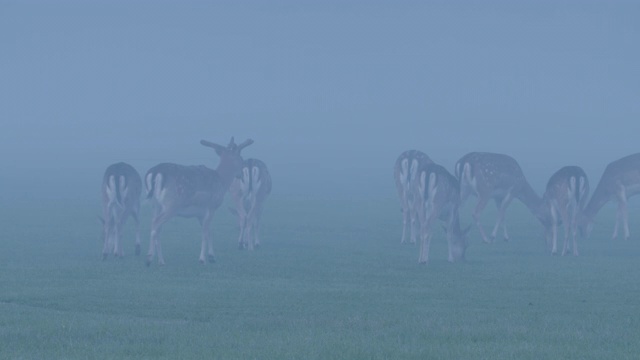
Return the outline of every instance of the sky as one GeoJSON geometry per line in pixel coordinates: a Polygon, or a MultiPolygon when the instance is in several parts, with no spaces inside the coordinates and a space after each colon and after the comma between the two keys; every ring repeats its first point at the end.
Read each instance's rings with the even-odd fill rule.
{"type": "Polygon", "coordinates": [[[514,156],[539,195],[553,172],[568,164],[584,167],[594,188],[607,163],[640,150],[640,2],[627,1],[88,1],[0,1],[0,198],[77,197],[98,198],[103,171],[110,163],[126,161],[143,173],[159,162],[216,166],[219,160],[213,151],[198,144],[201,139],[226,144],[233,135],[238,142],[251,137],[255,142],[242,154],[263,160],[272,171],[274,195],[395,196],[392,167],[398,155],[406,149],[420,149],[452,172],[455,161],[470,151],[492,151],[514,156]]]}

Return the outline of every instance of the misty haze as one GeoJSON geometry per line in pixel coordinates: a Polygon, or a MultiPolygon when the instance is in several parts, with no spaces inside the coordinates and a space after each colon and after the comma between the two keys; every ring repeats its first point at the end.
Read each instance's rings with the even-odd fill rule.
{"type": "Polygon", "coordinates": [[[599,2],[295,1],[161,1],[7,1],[0,1],[0,197],[3,239],[0,243],[0,358],[559,358],[634,358],[639,351],[637,311],[640,237],[640,179],[640,87],[640,4],[624,1],[599,2]],[[117,224],[112,215],[128,217],[117,224]]]}

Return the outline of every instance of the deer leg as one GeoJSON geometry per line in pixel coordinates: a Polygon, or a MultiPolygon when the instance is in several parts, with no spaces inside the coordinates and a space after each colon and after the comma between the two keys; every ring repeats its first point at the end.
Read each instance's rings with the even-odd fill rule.
{"type": "Polygon", "coordinates": [[[140,235],[140,223],[139,219],[138,214],[139,209],[136,209],[136,211],[132,212],[132,216],[134,220],[135,226],[135,255],[138,256],[140,255],[141,242],[140,235]]]}
{"type": "Polygon", "coordinates": [[[114,256],[118,257],[123,257],[124,255],[122,247],[120,242],[121,242],[122,231],[124,222],[124,216],[121,216],[116,223],[115,228],[114,245],[113,252],[114,256]]]}
{"type": "Polygon", "coordinates": [[[164,266],[165,262],[162,254],[161,247],[159,240],[159,234],[163,225],[174,215],[168,212],[162,212],[159,210],[157,210],[152,221],[150,239],[150,243],[148,252],[147,256],[146,265],[149,266],[153,259],[154,255],[157,251],[158,263],[164,266]]]}
{"type": "MultiPolygon", "coordinates": [[[[510,192],[500,201],[496,199],[496,205],[500,204],[498,205],[498,217],[495,225],[493,230],[491,234],[491,241],[493,242],[496,238],[499,227],[504,221],[505,212],[512,199],[510,192]]],[[[508,238],[505,238],[505,241],[508,241],[508,238]]]]}
{"type": "Polygon", "coordinates": [[[215,262],[215,255],[213,249],[213,244],[212,237],[210,233],[210,224],[213,217],[213,211],[208,210],[201,221],[202,225],[202,238],[201,251],[199,261],[204,264],[205,262],[205,247],[209,248],[208,249],[208,260],[211,264],[215,262]]]}
{"type": "Polygon", "coordinates": [[[403,220],[403,226],[402,231],[401,244],[404,244],[406,241],[406,232],[409,221],[409,215],[410,217],[408,202],[406,198],[406,194],[403,194],[402,205],[401,212],[402,210],[403,220]]]}
{"type": "Polygon", "coordinates": [[[246,246],[244,245],[246,245],[244,241],[246,224],[246,216],[243,211],[241,215],[239,211],[238,215],[239,217],[239,225],[240,231],[238,241],[238,248],[241,250],[245,248],[246,246]]]}
{"type": "Polygon", "coordinates": [[[409,208],[410,226],[410,241],[411,245],[416,243],[417,234],[419,231],[418,226],[419,226],[417,217],[418,217],[417,211],[417,207],[415,201],[411,204],[409,208]]]}
{"type": "Polygon", "coordinates": [[[422,232],[421,235],[420,251],[419,256],[419,264],[427,264],[428,260],[430,241],[431,234],[427,231],[422,232]]]}
{"type": "Polygon", "coordinates": [[[558,219],[558,215],[556,207],[552,205],[550,209],[551,209],[551,215],[552,219],[551,230],[552,234],[551,243],[551,253],[552,255],[556,254],[557,250],[557,235],[558,219]]]}
{"type": "Polygon", "coordinates": [[[255,246],[258,247],[260,246],[260,240],[259,236],[260,230],[261,220],[262,208],[260,208],[258,212],[256,214],[254,228],[254,234],[255,246]]]}
{"type": "Polygon", "coordinates": [[[247,231],[247,236],[248,250],[253,251],[255,245],[254,241],[255,231],[255,215],[256,214],[252,215],[248,222],[247,231]]]}
{"type": "Polygon", "coordinates": [[[577,235],[578,229],[577,231],[578,213],[580,208],[578,203],[573,204],[575,205],[571,214],[571,224],[572,246],[572,251],[574,256],[578,256],[577,239],[577,235]]]}
{"type": "Polygon", "coordinates": [[[616,212],[616,223],[613,228],[613,235],[611,235],[611,240],[615,240],[618,236],[618,227],[620,224],[620,219],[622,216],[622,202],[618,202],[618,209],[616,212]]]}
{"type": "Polygon", "coordinates": [[[454,262],[453,252],[452,248],[453,244],[453,214],[449,214],[449,221],[447,221],[446,234],[447,241],[448,247],[448,261],[450,262],[454,262]]]}
{"type": "Polygon", "coordinates": [[[428,264],[429,251],[430,247],[431,235],[432,224],[435,218],[437,218],[436,214],[433,213],[433,211],[428,211],[428,215],[425,217],[425,221],[422,224],[423,226],[421,230],[421,243],[419,261],[420,264],[428,264]]]}
{"type": "Polygon", "coordinates": [[[562,211],[561,216],[563,222],[564,228],[564,238],[562,256],[565,256],[568,250],[569,244],[569,233],[571,225],[571,221],[569,217],[569,211],[568,207],[571,205],[567,205],[562,211]]]}
{"type": "Polygon", "coordinates": [[[472,214],[472,216],[477,227],[481,234],[482,238],[485,243],[489,243],[490,242],[487,237],[484,231],[480,222],[480,215],[482,211],[486,206],[489,199],[487,198],[479,198],[478,202],[472,214]]]}
{"type": "Polygon", "coordinates": [[[617,194],[618,198],[619,208],[619,215],[622,220],[622,224],[624,233],[624,239],[627,240],[629,239],[630,235],[628,220],[628,211],[626,191],[625,187],[623,185],[619,185],[617,194]]]}
{"type": "Polygon", "coordinates": [[[109,251],[109,247],[111,239],[111,227],[110,220],[111,219],[107,218],[103,221],[105,221],[103,231],[103,247],[102,254],[103,260],[106,260],[108,256],[109,251]]]}

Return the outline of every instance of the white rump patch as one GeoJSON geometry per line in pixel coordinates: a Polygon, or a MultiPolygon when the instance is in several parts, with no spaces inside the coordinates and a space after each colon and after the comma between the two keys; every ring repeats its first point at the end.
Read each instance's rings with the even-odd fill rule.
{"type": "Polygon", "coordinates": [[[430,200],[430,202],[433,202],[433,200],[437,192],[437,175],[434,173],[430,173],[429,176],[429,188],[428,192],[430,200]]]}
{"type": "Polygon", "coordinates": [[[405,191],[408,189],[406,189],[408,174],[408,159],[404,158],[406,159],[402,159],[400,169],[400,181],[404,188],[405,186],[405,191]]]}
{"type": "Polygon", "coordinates": [[[416,180],[417,173],[419,164],[417,159],[413,159],[411,163],[410,174],[410,179],[408,179],[412,182],[416,180]]]}
{"type": "Polygon", "coordinates": [[[569,185],[567,190],[568,192],[568,199],[570,200],[576,198],[576,188],[577,190],[576,183],[576,177],[572,176],[569,179],[569,185]]]}
{"type": "Polygon", "coordinates": [[[122,201],[126,198],[128,190],[127,184],[126,183],[126,179],[124,175],[121,175],[119,178],[119,183],[121,199],[118,199],[118,201],[122,201]]]}
{"type": "Polygon", "coordinates": [[[249,187],[251,183],[251,178],[249,170],[247,167],[243,167],[242,172],[240,184],[240,189],[243,194],[247,194],[249,190],[249,187]]]}
{"type": "Polygon", "coordinates": [[[161,173],[157,173],[155,176],[154,181],[154,197],[161,203],[166,193],[166,189],[162,189],[162,183],[163,177],[161,173]]]}
{"type": "Polygon", "coordinates": [[[426,172],[421,172],[420,177],[418,183],[418,189],[420,196],[420,197],[424,198],[425,191],[426,187],[426,172]]]}
{"type": "Polygon", "coordinates": [[[463,182],[467,184],[477,193],[477,185],[476,178],[472,175],[471,164],[467,162],[467,163],[464,164],[462,171],[461,179],[461,183],[463,182]]]}
{"type": "Polygon", "coordinates": [[[114,175],[110,175],[107,182],[106,187],[106,193],[110,203],[114,201],[115,201],[116,196],[115,185],[116,187],[115,181],[115,177],[114,175]]]}
{"type": "Polygon", "coordinates": [[[585,195],[586,189],[586,179],[584,176],[580,176],[579,181],[579,189],[581,196],[580,195],[581,200],[585,195]]]}
{"type": "Polygon", "coordinates": [[[153,184],[153,176],[156,174],[152,173],[148,173],[145,179],[145,185],[148,193],[151,189],[153,184]]]}
{"type": "Polygon", "coordinates": [[[252,169],[252,185],[253,191],[257,193],[261,185],[260,170],[256,165],[252,169]]]}

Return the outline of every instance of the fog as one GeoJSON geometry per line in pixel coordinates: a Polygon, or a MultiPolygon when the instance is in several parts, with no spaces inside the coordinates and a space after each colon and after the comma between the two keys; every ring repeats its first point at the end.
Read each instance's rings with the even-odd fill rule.
{"type": "Polygon", "coordinates": [[[216,153],[198,143],[202,139],[226,144],[231,137],[256,140],[243,154],[261,159],[270,167],[274,183],[273,195],[395,196],[392,174],[393,163],[402,150],[418,148],[452,171],[455,161],[470,150],[506,153],[516,158],[539,194],[551,174],[564,165],[582,165],[594,187],[608,162],[639,150],[640,90],[640,4],[633,2],[494,1],[490,2],[254,1],[177,2],[157,1],[89,1],[33,2],[3,1],[0,5],[0,197],[5,199],[38,198],[98,198],[102,174],[109,164],[125,160],[143,173],[158,162],[217,165],[216,153]]]}

